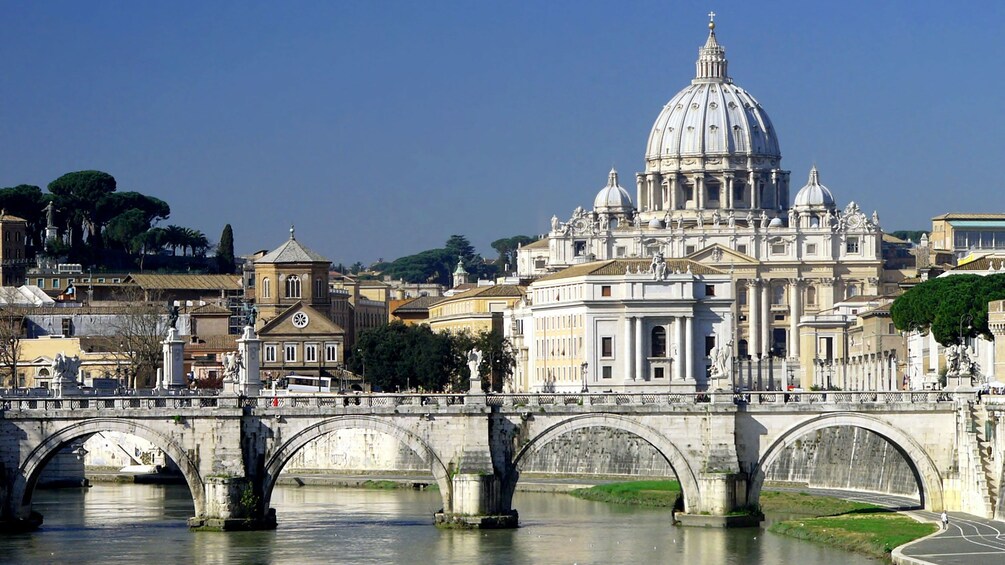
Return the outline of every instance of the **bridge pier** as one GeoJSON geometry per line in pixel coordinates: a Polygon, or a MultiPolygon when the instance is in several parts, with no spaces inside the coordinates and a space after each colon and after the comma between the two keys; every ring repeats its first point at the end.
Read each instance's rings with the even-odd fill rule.
{"type": "Polygon", "coordinates": [[[187,523],[190,528],[198,530],[213,531],[264,530],[275,529],[277,525],[275,509],[264,507],[260,494],[262,485],[256,485],[252,479],[244,477],[210,477],[204,480],[205,496],[205,514],[190,518],[187,523]]]}
{"type": "MultiPolygon", "coordinates": [[[[493,460],[506,455],[497,453],[494,459],[490,436],[490,417],[485,397],[481,392],[479,380],[475,377],[472,381],[471,389],[465,399],[465,409],[477,414],[485,415],[465,418],[463,424],[463,448],[453,463],[453,471],[450,476],[452,493],[450,509],[445,508],[434,515],[434,523],[439,527],[454,528],[491,529],[514,528],[518,526],[518,513],[511,508],[511,497],[504,492],[504,484],[496,470],[493,460]]],[[[502,469],[508,464],[508,460],[499,462],[502,469]]]]}
{"type": "Polygon", "coordinates": [[[741,512],[748,509],[747,490],[747,476],[742,473],[700,473],[696,478],[701,494],[700,505],[686,513],[677,513],[674,518],[683,526],[710,527],[756,527],[764,517],[759,511],[741,512]]]}

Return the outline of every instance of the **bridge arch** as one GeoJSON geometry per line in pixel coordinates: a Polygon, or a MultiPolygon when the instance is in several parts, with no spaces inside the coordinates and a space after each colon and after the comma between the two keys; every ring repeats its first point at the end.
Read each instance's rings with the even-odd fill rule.
{"type": "Polygon", "coordinates": [[[612,428],[632,434],[647,442],[663,456],[676,474],[682,488],[686,513],[701,506],[701,494],[699,485],[693,469],[680,449],[668,438],[656,429],[642,424],[632,419],[612,414],[592,414],[571,417],[546,429],[523,446],[515,456],[513,463],[518,475],[524,461],[537,453],[547,444],[565,434],[578,430],[589,428],[612,428]]]}
{"type": "Polygon", "coordinates": [[[439,487],[445,512],[452,512],[452,489],[447,468],[431,446],[414,433],[391,422],[386,418],[364,415],[350,415],[330,418],[309,426],[294,435],[278,447],[266,463],[263,490],[264,507],[268,509],[276,481],[288,461],[301,449],[311,442],[321,437],[341,430],[356,429],[370,430],[390,435],[411,449],[430,469],[439,487]]]}
{"type": "Polygon", "coordinates": [[[189,456],[188,452],[168,435],[146,424],[132,420],[112,418],[91,418],[76,422],[60,429],[44,438],[20,463],[19,474],[13,485],[12,500],[20,502],[20,517],[26,517],[30,511],[31,499],[36,485],[46,464],[62,449],[75,440],[101,432],[118,432],[135,436],[147,441],[164,451],[178,466],[187,484],[193,499],[195,514],[199,516],[205,514],[205,489],[197,466],[189,456]]]}
{"type": "Polygon", "coordinates": [[[752,503],[757,503],[766,476],[765,472],[778,458],[785,449],[807,434],[823,429],[842,426],[858,427],[874,433],[886,440],[904,457],[912,471],[919,486],[919,493],[922,506],[927,509],[942,509],[944,504],[944,495],[941,475],[934,462],[922,446],[909,434],[871,415],[846,412],[837,412],[818,416],[793,425],[778,436],[761,457],[755,468],[750,481],[748,500],[752,503]]]}

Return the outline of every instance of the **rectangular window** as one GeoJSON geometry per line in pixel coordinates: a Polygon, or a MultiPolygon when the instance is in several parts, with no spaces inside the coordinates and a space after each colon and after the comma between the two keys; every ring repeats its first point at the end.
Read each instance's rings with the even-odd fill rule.
{"type": "Polygon", "coordinates": [[[602,378],[607,379],[611,379],[612,377],[612,367],[610,366],[603,366],[602,369],[602,378]]]}
{"type": "Polygon", "coordinates": [[[38,286],[40,288],[44,288],[44,279],[42,278],[38,278],[36,281],[36,286],[38,286]]]}
{"type": "Polygon", "coordinates": [[[811,256],[816,255],[817,250],[816,252],[817,247],[816,244],[807,244],[806,249],[806,254],[811,256]]]}
{"type": "Polygon", "coordinates": [[[586,242],[584,241],[574,241],[574,247],[573,251],[575,256],[582,256],[585,254],[586,242]]]}
{"type": "Polygon", "coordinates": [[[119,278],[113,278],[112,281],[114,283],[120,283],[121,281],[121,279],[119,278]]]}
{"type": "Polygon", "coordinates": [[[717,185],[709,184],[707,187],[707,195],[709,201],[718,201],[720,197],[720,187],[717,185]]]}
{"type": "Polygon", "coordinates": [[[266,363],[272,363],[276,362],[277,354],[277,346],[274,344],[266,344],[264,350],[264,359],[266,363]]]}
{"type": "Polygon", "coordinates": [[[617,248],[616,246],[616,257],[624,257],[626,254],[626,247],[622,246],[618,246],[617,248]]]}
{"type": "Polygon", "coordinates": [[[297,349],[296,344],[289,343],[284,345],[284,360],[287,362],[297,362],[297,349]]]}
{"type": "Polygon", "coordinates": [[[605,358],[609,358],[613,357],[613,337],[601,337],[601,356],[605,358]]]}
{"type": "Polygon", "coordinates": [[[846,253],[859,253],[859,237],[848,237],[846,244],[846,253]]]}
{"type": "Polygon", "coordinates": [[[715,346],[715,336],[705,336],[705,357],[709,357],[711,351],[715,346]]]}
{"type": "Polygon", "coordinates": [[[745,244],[738,244],[736,249],[738,253],[745,254],[747,253],[747,245],[745,244]]]}
{"type": "Polygon", "coordinates": [[[544,269],[546,266],[546,260],[542,258],[539,258],[535,260],[535,268],[538,269],[544,269]]]}
{"type": "Polygon", "coordinates": [[[73,326],[71,318],[63,318],[61,324],[62,331],[62,335],[69,337],[73,335],[73,326]]]}
{"type": "Polygon", "coordinates": [[[686,245],[685,252],[688,255],[693,254],[695,251],[695,246],[693,245],[686,245]]]}
{"type": "Polygon", "coordinates": [[[654,378],[657,379],[663,379],[664,377],[664,368],[662,367],[655,367],[654,370],[654,378]]]}
{"type": "Polygon", "coordinates": [[[786,247],[784,243],[773,243],[771,246],[771,253],[775,255],[783,255],[786,251],[786,247]]]}
{"type": "Polygon", "coordinates": [[[715,285],[709,284],[705,286],[705,296],[709,297],[713,297],[716,296],[715,289],[715,285]]]}
{"type": "Polygon", "coordinates": [[[601,290],[601,296],[605,297],[609,297],[612,296],[612,287],[609,285],[602,285],[601,290]]]}
{"type": "Polygon", "coordinates": [[[60,280],[57,278],[53,278],[52,281],[52,289],[59,289],[60,287],[60,280]]]}
{"type": "Polygon", "coordinates": [[[317,344],[305,344],[305,362],[312,363],[316,363],[318,359],[317,355],[318,351],[318,347],[317,344]]]}

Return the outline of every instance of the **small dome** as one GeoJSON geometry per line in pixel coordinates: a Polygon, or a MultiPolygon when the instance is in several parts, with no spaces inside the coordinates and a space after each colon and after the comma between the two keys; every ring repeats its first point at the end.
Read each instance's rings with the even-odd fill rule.
{"type": "Polygon", "coordinates": [[[613,167],[609,174],[608,184],[598,192],[594,202],[594,210],[598,212],[630,212],[633,208],[631,197],[627,191],[618,184],[618,180],[617,171],[613,167]]]}
{"type": "Polygon", "coordinates": [[[794,207],[816,207],[835,208],[835,202],[830,190],[819,182],[819,174],[816,166],[813,166],[810,172],[808,183],[797,192],[794,202],[794,207]]]}
{"type": "Polygon", "coordinates": [[[775,217],[769,222],[768,227],[774,228],[779,227],[783,227],[783,222],[781,218],[775,217]]]}
{"type": "Polygon", "coordinates": [[[660,229],[664,228],[663,221],[658,218],[654,218],[648,222],[648,227],[651,229],[660,229]]]}

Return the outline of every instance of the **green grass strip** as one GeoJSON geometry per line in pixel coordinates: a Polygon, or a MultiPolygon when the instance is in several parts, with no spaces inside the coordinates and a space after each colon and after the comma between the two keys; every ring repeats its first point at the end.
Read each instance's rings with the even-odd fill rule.
{"type": "Polygon", "coordinates": [[[586,500],[651,507],[665,507],[672,508],[681,492],[680,483],[675,480],[660,480],[656,481],[635,481],[604,484],[584,489],[575,489],[569,493],[574,496],[586,500]]]}
{"type": "Polygon", "coordinates": [[[774,524],[769,528],[771,532],[877,557],[887,558],[895,547],[935,532],[938,526],[930,523],[921,523],[898,513],[882,509],[867,509],[834,516],[828,516],[785,521],[774,524]]]}

